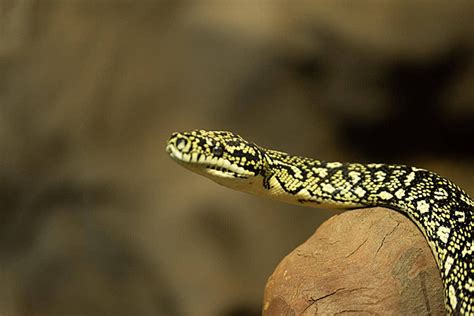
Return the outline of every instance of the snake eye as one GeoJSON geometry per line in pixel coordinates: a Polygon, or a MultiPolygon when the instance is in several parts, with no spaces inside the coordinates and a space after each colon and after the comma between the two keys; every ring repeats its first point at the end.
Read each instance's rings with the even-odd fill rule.
{"type": "Polygon", "coordinates": [[[212,150],[213,155],[219,158],[223,156],[224,150],[224,148],[222,146],[218,145],[216,145],[212,150]]]}
{"type": "Polygon", "coordinates": [[[184,138],[178,138],[176,141],[176,148],[179,150],[181,150],[186,147],[187,144],[187,140],[184,138]]]}

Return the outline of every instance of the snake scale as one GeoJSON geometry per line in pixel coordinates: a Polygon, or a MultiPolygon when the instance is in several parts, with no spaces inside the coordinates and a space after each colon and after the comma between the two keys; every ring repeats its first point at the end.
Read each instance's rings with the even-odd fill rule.
{"type": "Polygon", "coordinates": [[[167,143],[167,152],[178,163],[191,170],[227,187],[289,203],[322,208],[349,208],[381,206],[397,210],[407,215],[421,230],[433,252],[444,284],[446,309],[449,314],[457,314],[470,315],[474,314],[473,242],[472,238],[474,201],[458,186],[446,179],[430,171],[404,165],[328,162],[302,157],[264,148],[246,140],[232,132],[195,130],[190,132],[174,133],[167,143]]]}

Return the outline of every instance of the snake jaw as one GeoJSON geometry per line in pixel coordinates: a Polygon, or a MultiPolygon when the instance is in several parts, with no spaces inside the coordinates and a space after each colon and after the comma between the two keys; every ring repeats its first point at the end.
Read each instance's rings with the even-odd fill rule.
{"type": "Polygon", "coordinates": [[[200,174],[204,175],[212,179],[217,178],[246,179],[253,175],[253,174],[238,166],[233,165],[227,160],[220,158],[215,158],[208,156],[200,155],[198,159],[193,159],[196,155],[182,153],[173,146],[168,145],[167,150],[171,158],[188,169],[200,174]]]}
{"type": "Polygon", "coordinates": [[[189,169],[193,171],[206,176],[208,175],[212,177],[223,178],[240,178],[245,179],[253,175],[242,168],[237,166],[231,165],[229,161],[222,159],[216,160],[210,157],[201,156],[202,158],[198,161],[193,160],[190,155],[180,153],[179,151],[172,147],[167,147],[170,148],[169,154],[171,158],[180,164],[189,169]]]}

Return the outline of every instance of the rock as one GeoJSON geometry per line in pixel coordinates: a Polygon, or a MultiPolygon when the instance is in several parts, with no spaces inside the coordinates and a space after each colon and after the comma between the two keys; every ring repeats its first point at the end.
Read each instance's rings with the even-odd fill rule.
{"type": "Polygon", "coordinates": [[[395,211],[383,208],[372,208],[349,211],[333,217],[321,225],[311,237],[282,260],[267,282],[264,296],[263,315],[304,315],[350,313],[401,314],[445,314],[443,288],[439,272],[433,254],[422,233],[410,219],[395,211]]]}

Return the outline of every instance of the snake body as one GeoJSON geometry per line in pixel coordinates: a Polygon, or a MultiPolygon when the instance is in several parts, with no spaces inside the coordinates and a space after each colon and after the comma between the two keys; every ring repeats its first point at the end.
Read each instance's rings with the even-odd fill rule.
{"type": "Polygon", "coordinates": [[[379,206],[395,209],[405,214],[417,225],[424,235],[436,259],[444,285],[446,310],[450,314],[474,315],[473,242],[472,238],[474,201],[458,186],[446,179],[428,170],[402,165],[329,162],[291,155],[281,152],[263,148],[231,132],[195,130],[190,132],[174,133],[167,143],[167,151],[174,160],[192,171],[205,176],[222,185],[238,190],[294,204],[323,208],[349,208],[379,206]]]}

